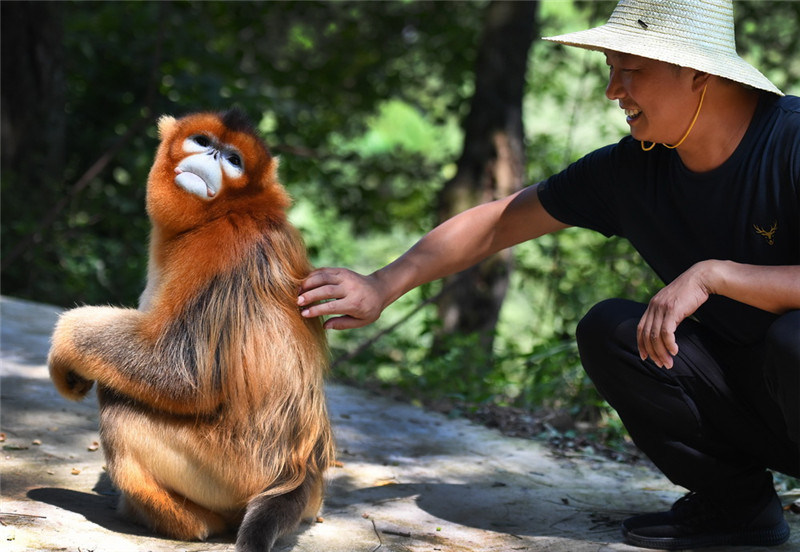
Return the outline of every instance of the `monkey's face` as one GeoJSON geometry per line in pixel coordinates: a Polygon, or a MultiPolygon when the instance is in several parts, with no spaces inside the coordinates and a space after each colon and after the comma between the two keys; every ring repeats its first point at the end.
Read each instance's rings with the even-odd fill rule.
{"type": "Polygon", "coordinates": [[[246,173],[242,154],[236,147],[230,144],[221,143],[216,136],[206,133],[191,135],[183,141],[182,148],[188,155],[175,167],[175,183],[188,192],[206,200],[212,200],[222,188],[224,181],[237,181],[246,173]]]}
{"type": "Polygon", "coordinates": [[[276,177],[277,162],[269,153],[263,143],[240,116],[229,112],[225,114],[201,113],[178,119],[163,117],[159,122],[160,146],[148,180],[147,208],[153,222],[164,230],[183,232],[220,217],[242,215],[260,219],[284,216],[289,199],[276,177]]]}

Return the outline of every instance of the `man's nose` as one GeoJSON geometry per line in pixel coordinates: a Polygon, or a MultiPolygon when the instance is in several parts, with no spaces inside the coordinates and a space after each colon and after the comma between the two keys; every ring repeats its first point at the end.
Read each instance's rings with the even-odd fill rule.
{"type": "Polygon", "coordinates": [[[620,80],[615,71],[612,68],[609,73],[609,78],[607,86],[605,92],[606,97],[610,100],[618,100],[624,96],[624,90],[621,84],[620,80]]]}

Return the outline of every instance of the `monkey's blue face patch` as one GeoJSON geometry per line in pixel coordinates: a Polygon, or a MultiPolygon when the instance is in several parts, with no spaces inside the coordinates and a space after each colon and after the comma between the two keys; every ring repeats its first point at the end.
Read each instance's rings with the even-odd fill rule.
{"type": "Polygon", "coordinates": [[[235,148],[229,145],[220,143],[214,136],[201,134],[191,136],[184,141],[183,150],[190,154],[182,160],[175,169],[176,174],[175,183],[186,191],[203,199],[213,199],[221,189],[225,178],[236,179],[244,175],[244,163],[240,152],[235,148]]]}

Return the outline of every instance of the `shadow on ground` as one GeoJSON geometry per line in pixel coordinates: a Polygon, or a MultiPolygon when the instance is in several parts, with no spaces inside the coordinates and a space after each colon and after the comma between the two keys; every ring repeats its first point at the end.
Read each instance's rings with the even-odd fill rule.
{"type": "MultiPolygon", "coordinates": [[[[619,521],[632,513],[667,508],[682,492],[645,466],[632,466],[593,456],[555,457],[539,442],[508,437],[465,420],[456,420],[345,386],[330,384],[326,390],[337,443],[340,466],[331,470],[321,522],[303,526],[296,535],[277,544],[280,552],[498,552],[521,551],[585,552],[638,550],[620,542],[619,521]]],[[[102,452],[97,447],[97,405],[93,395],[79,404],[60,398],[49,381],[45,364],[50,334],[59,309],[2,297],[2,424],[3,442],[0,540],[8,552],[27,551],[161,552],[233,550],[233,535],[202,543],[189,543],[160,538],[116,514],[116,495],[104,470],[102,452]]],[[[769,549],[738,547],[735,552],[771,551],[784,552],[800,549],[800,516],[787,514],[794,533],[785,546],[769,549]]],[[[783,497],[786,503],[797,497],[783,497]]]]}

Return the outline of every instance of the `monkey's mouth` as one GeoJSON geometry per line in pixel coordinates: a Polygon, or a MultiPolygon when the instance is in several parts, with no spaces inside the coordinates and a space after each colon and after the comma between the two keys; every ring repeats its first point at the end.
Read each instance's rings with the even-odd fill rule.
{"type": "Polygon", "coordinates": [[[175,180],[176,184],[188,192],[203,198],[214,198],[218,191],[218,187],[209,179],[202,175],[192,172],[182,170],[179,167],[174,170],[177,174],[175,180]]]}

